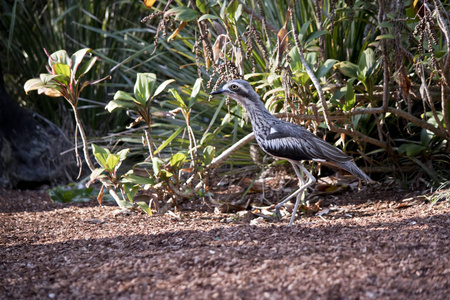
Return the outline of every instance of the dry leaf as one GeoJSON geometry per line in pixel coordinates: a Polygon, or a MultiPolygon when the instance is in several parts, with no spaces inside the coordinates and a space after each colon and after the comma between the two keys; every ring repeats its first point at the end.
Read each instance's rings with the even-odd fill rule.
{"type": "Polygon", "coordinates": [[[239,73],[242,76],[244,76],[244,64],[243,59],[242,50],[243,49],[234,47],[235,61],[235,65],[238,67],[239,73]]]}
{"type": "Polygon", "coordinates": [[[136,118],[135,121],[134,121],[129,125],[126,127],[128,129],[133,127],[139,123],[144,119],[140,116],[141,117],[136,118]]]}
{"type": "Polygon", "coordinates": [[[207,55],[206,42],[204,39],[202,42],[203,46],[203,50],[206,67],[206,70],[209,70],[210,65],[210,61],[207,55]]]}
{"type": "Polygon", "coordinates": [[[402,65],[397,74],[397,80],[402,92],[404,98],[405,97],[407,99],[409,95],[411,87],[411,82],[407,74],[406,69],[403,65],[402,65]]]}
{"type": "Polygon", "coordinates": [[[100,206],[102,203],[103,195],[104,187],[103,184],[97,197],[98,204],[99,202],[100,206]]]}
{"type": "Polygon", "coordinates": [[[153,117],[157,117],[161,118],[172,117],[172,118],[176,115],[173,112],[169,111],[154,111],[156,112],[152,112],[151,114],[153,117]]]}
{"type": "Polygon", "coordinates": [[[42,87],[38,89],[38,94],[42,94],[43,93],[48,96],[51,97],[61,97],[62,95],[58,90],[50,88],[42,87]]]}
{"type": "Polygon", "coordinates": [[[222,34],[218,36],[212,48],[213,52],[213,58],[214,62],[217,62],[219,58],[223,58],[224,56],[222,52],[222,49],[227,37],[223,34],[222,34]]]}
{"type": "Polygon", "coordinates": [[[144,0],[144,2],[145,6],[149,9],[151,9],[154,4],[155,4],[156,0],[144,0]]]}
{"type": "Polygon", "coordinates": [[[187,21],[182,21],[180,25],[167,40],[167,42],[169,42],[176,37],[183,28],[187,25],[187,21]]]}
{"type": "Polygon", "coordinates": [[[287,13],[284,26],[280,29],[277,35],[277,55],[276,62],[277,66],[278,66],[282,59],[282,57],[286,49],[288,42],[288,34],[287,25],[289,18],[289,14],[290,8],[287,13]]]}

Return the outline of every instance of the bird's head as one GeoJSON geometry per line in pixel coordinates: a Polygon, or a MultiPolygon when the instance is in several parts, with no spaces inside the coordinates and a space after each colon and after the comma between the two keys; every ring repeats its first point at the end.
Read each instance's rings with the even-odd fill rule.
{"type": "Polygon", "coordinates": [[[235,79],[228,82],[222,86],[222,88],[211,93],[211,95],[217,95],[221,94],[226,95],[235,100],[241,104],[245,106],[255,103],[259,102],[260,97],[258,95],[247,81],[239,79],[235,79]]]}

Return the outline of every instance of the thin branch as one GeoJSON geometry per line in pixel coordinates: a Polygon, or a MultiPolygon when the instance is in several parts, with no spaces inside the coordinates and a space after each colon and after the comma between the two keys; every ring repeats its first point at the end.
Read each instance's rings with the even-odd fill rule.
{"type": "MultiPolygon", "coordinates": [[[[387,51],[386,40],[382,38],[381,43],[382,52],[383,66],[384,71],[383,74],[383,96],[382,107],[384,112],[386,111],[388,106],[389,90],[389,70],[388,53],[387,51]]],[[[380,24],[385,21],[384,20],[385,13],[384,10],[384,1],[380,0],[379,2],[379,6],[378,21],[380,24]]],[[[381,32],[384,36],[388,33],[386,28],[382,27],[381,32]]]]}
{"type": "Polygon", "coordinates": [[[232,154],[239,149],[247,144],[252,140],[254,139],[254,133],[252,132],[246,136],[234,144],[234,145],[223,152],[217,157],[209,164],[208,169],[214,169],[218,167],[221,164],[232,154]]]}
{"type": "MultiPolygon", "coordinates": [[[[96,169],[92,162],[89,155],[88,148],[89,150],[86,135],[80,119],[78,113],[77,107],[75,106],[71,103],[72,105],[73,110],[76,123],[78,128],[80,132],[80,134],[83,144],[83,149],[86,162],[89,168],[92,172],[96,169]]],[[[110,194],[114,199],[119,206],[119,207],[123,208],[121,204],[123,202],[118,195],[110,182],[109,182],[104,178],[99,178],[100,182],[106,187],[110,194]]]]}
{"type": "Polygon", "coordinates": [[[424,73],[424,68],[423,63],[420,67],[419,72],[419,76],[421,80],[421,84],[420,91],[422,96],[428,103],[431,109],[433,116],[435,120],[438,125],[438,127],[443,133],[447,133],[446,132],[443,125],[441,121],[440,121],[435,108],[434,103],[431,99],[430,92],[429,92],[424,73]]]}
{"type": "MultiPolygon", "coordinates": [[[[391,107],[387,107],[387,112],[391,113],[403,118],[420,127],[428,130],[433,132],[438,136],[444,139],[448,139],[444,132],[435,127],[427,122],[412,115],[402,110],[391,107]]],[[[368,114],[378,114],[383,113],[383,107],[373,108],[355,109],[349,112],[351,115],[368,114]]],[[[346,111],[345,114],[349,114],[346,111]]]]}
{"type": "Polygon", "coordinates": [[[290,16],[292,29],[294,37],[295,44],[299,53],[301,61],[305,69],[317,91],[318,95],[323,107],[325,123],[330,131],[332,126],[329,120],[329,111],[327,103],[320,83],[312,70],[309,66],[304,57],[302,46],[299,41],[297,32],[296,27],[293,11],[294,10],[290,9],[290,16]]]}
{"type": "Polygon", "coordinates": [[[442,70],[444,78],[446,79],[446,84],[449,85],[450,83],[450,47],[450,29],[448,25],[448,20],[450,20],[450,18],[448,14],[445,10],[444,6],[440,0],[434,0],[435,8],[435,13],[438,23],[439,26],[445,36],[446,40],[447,49],[447,53],[444,65],[442,70]],[[445,13],[445,18],[441,15],[445,13]],[[440,9],[442,6],[443,10],[441,11],[440,9]]]}

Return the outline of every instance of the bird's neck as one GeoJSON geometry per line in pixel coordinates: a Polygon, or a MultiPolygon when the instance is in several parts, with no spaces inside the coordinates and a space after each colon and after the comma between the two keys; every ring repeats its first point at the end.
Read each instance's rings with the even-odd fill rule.
{"type": "Polygon", "coordinates": [[[268,126],[263,126],[266,124],[272,123],[272,121],[277,120],[279,120],[271,114],[265,107],[263,102],[262,101],[258,101],[256,102],[247,103],[244,107],[246,110],[248,114],[254,130],[255,131],[259,128],[263,128],[268,126]]]}

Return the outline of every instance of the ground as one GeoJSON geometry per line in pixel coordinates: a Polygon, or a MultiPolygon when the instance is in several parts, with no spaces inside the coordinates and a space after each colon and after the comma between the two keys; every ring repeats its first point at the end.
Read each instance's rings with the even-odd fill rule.
{"type": "Polygon", "coordinates": [[[236,214],[191,211],[187,210],[174,214],[148,216],[139,212],[129,215],[118,213],[115,206],[100,206],[94,202],[65,204],[53,203],[44,192],[0,190],[0,299],[284,299],[448,299],[450,292],[450,209],[448,200],[431,204],[422,197],[392,190],[382,191],[375,187],[357,192],[348,192],[338,196],[324,196],[322,214],[306,217],[298,217],[292,228],[287,227],[288,217],[279,222],[245,218],[240,219],[236,214]]]}

